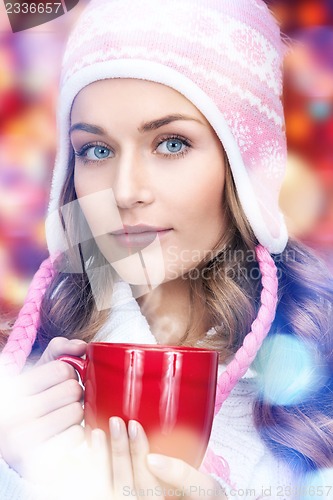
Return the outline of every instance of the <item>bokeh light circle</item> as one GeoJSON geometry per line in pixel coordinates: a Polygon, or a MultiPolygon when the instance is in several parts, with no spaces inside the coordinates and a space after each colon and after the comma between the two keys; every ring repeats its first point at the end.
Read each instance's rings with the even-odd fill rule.
{"type": "Polygon", "coordinates": [[[258,354],[256,362],[256,367],[259,375],[258,377],[259,389],[262,399],[269,404],[287,406],[301,403],[308,399],[313,394],[314,394],[324,385],[327,378],[326,370],[320,362],[316,348],[292,335],[286,334],[274,334],[266,339],[258,354]]]}

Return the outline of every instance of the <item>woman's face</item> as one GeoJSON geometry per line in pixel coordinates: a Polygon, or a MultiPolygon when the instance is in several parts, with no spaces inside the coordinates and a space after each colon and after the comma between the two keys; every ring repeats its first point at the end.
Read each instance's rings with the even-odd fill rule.
{"type": "Polygon", "coordinates": [[[95,82],[81,90],[73,104],[71,116],[71,140],[75,155],[75,188],[80,205],[100,250],[122,278],[131,283],[156,285],[179,277],[195,267],[215,246],[225,229],[225,218],[223,208],[223,192],[225,180],[225,166],[223,148],[215,133],[207,121],[194,105],[178,92],[164,85],[146,81],[130,79],[110,79],[95,82]]]}

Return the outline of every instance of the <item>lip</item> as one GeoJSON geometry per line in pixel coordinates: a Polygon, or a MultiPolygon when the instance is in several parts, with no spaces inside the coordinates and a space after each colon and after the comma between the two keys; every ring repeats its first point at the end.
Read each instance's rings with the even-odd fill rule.
{"type": "Polygon", "coordinates": [[[147,246],[153,242],[157,236],[160,238],[162,238],[168,234],[173,228],[165,228],[145,225],[143,224],[133,226],[125,225],[122,229],[113,231],[110,233],[114,238],[117,243],[121,246],[128,248],[143,248],[147,246]]]}
{"type": "Polygon", "coordinates": [[[111,232],[112,235],[133,234],[147,233],[152,232],[156,233],[166,231],[172,229],[170,228],[166,228],[151,226],[143,224],[139,224],[132,226],[128,225],[124,225],[122,229],[114,231],[111,232]]]}

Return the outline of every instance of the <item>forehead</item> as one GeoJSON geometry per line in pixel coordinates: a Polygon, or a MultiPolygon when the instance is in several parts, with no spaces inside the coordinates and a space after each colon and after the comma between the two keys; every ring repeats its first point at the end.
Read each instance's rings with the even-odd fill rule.
{"type": "Polygon", "coordinates": [[[208,123],[204,116],[187,98],[177,91],[165,85],[144,80],[132,79],[122,79],[118,78],[97,81],[83,88],[78,94],[74,100],[71,112],[71,121],[73,121],[90,118],[91,121],[96,114],[105,115],[109,115],[110,111],[113,115],[133,116],[141,113],[142,117],[161,116],[164,114],[179,113],[190,114],[194,117],[208,123]]]}

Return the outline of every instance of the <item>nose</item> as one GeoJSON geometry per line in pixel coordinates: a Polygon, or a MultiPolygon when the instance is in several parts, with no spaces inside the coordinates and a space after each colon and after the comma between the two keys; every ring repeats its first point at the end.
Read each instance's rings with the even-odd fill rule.
{"type": "Polygon", "coordinates": [[[151,203],[154,198],[148,169],[140,155],[134,152],[126,152],[120,158],[116,167],[112,185],[115,198],[118,208],[127,209],[140,205],[146,205],[151,203]]]}

